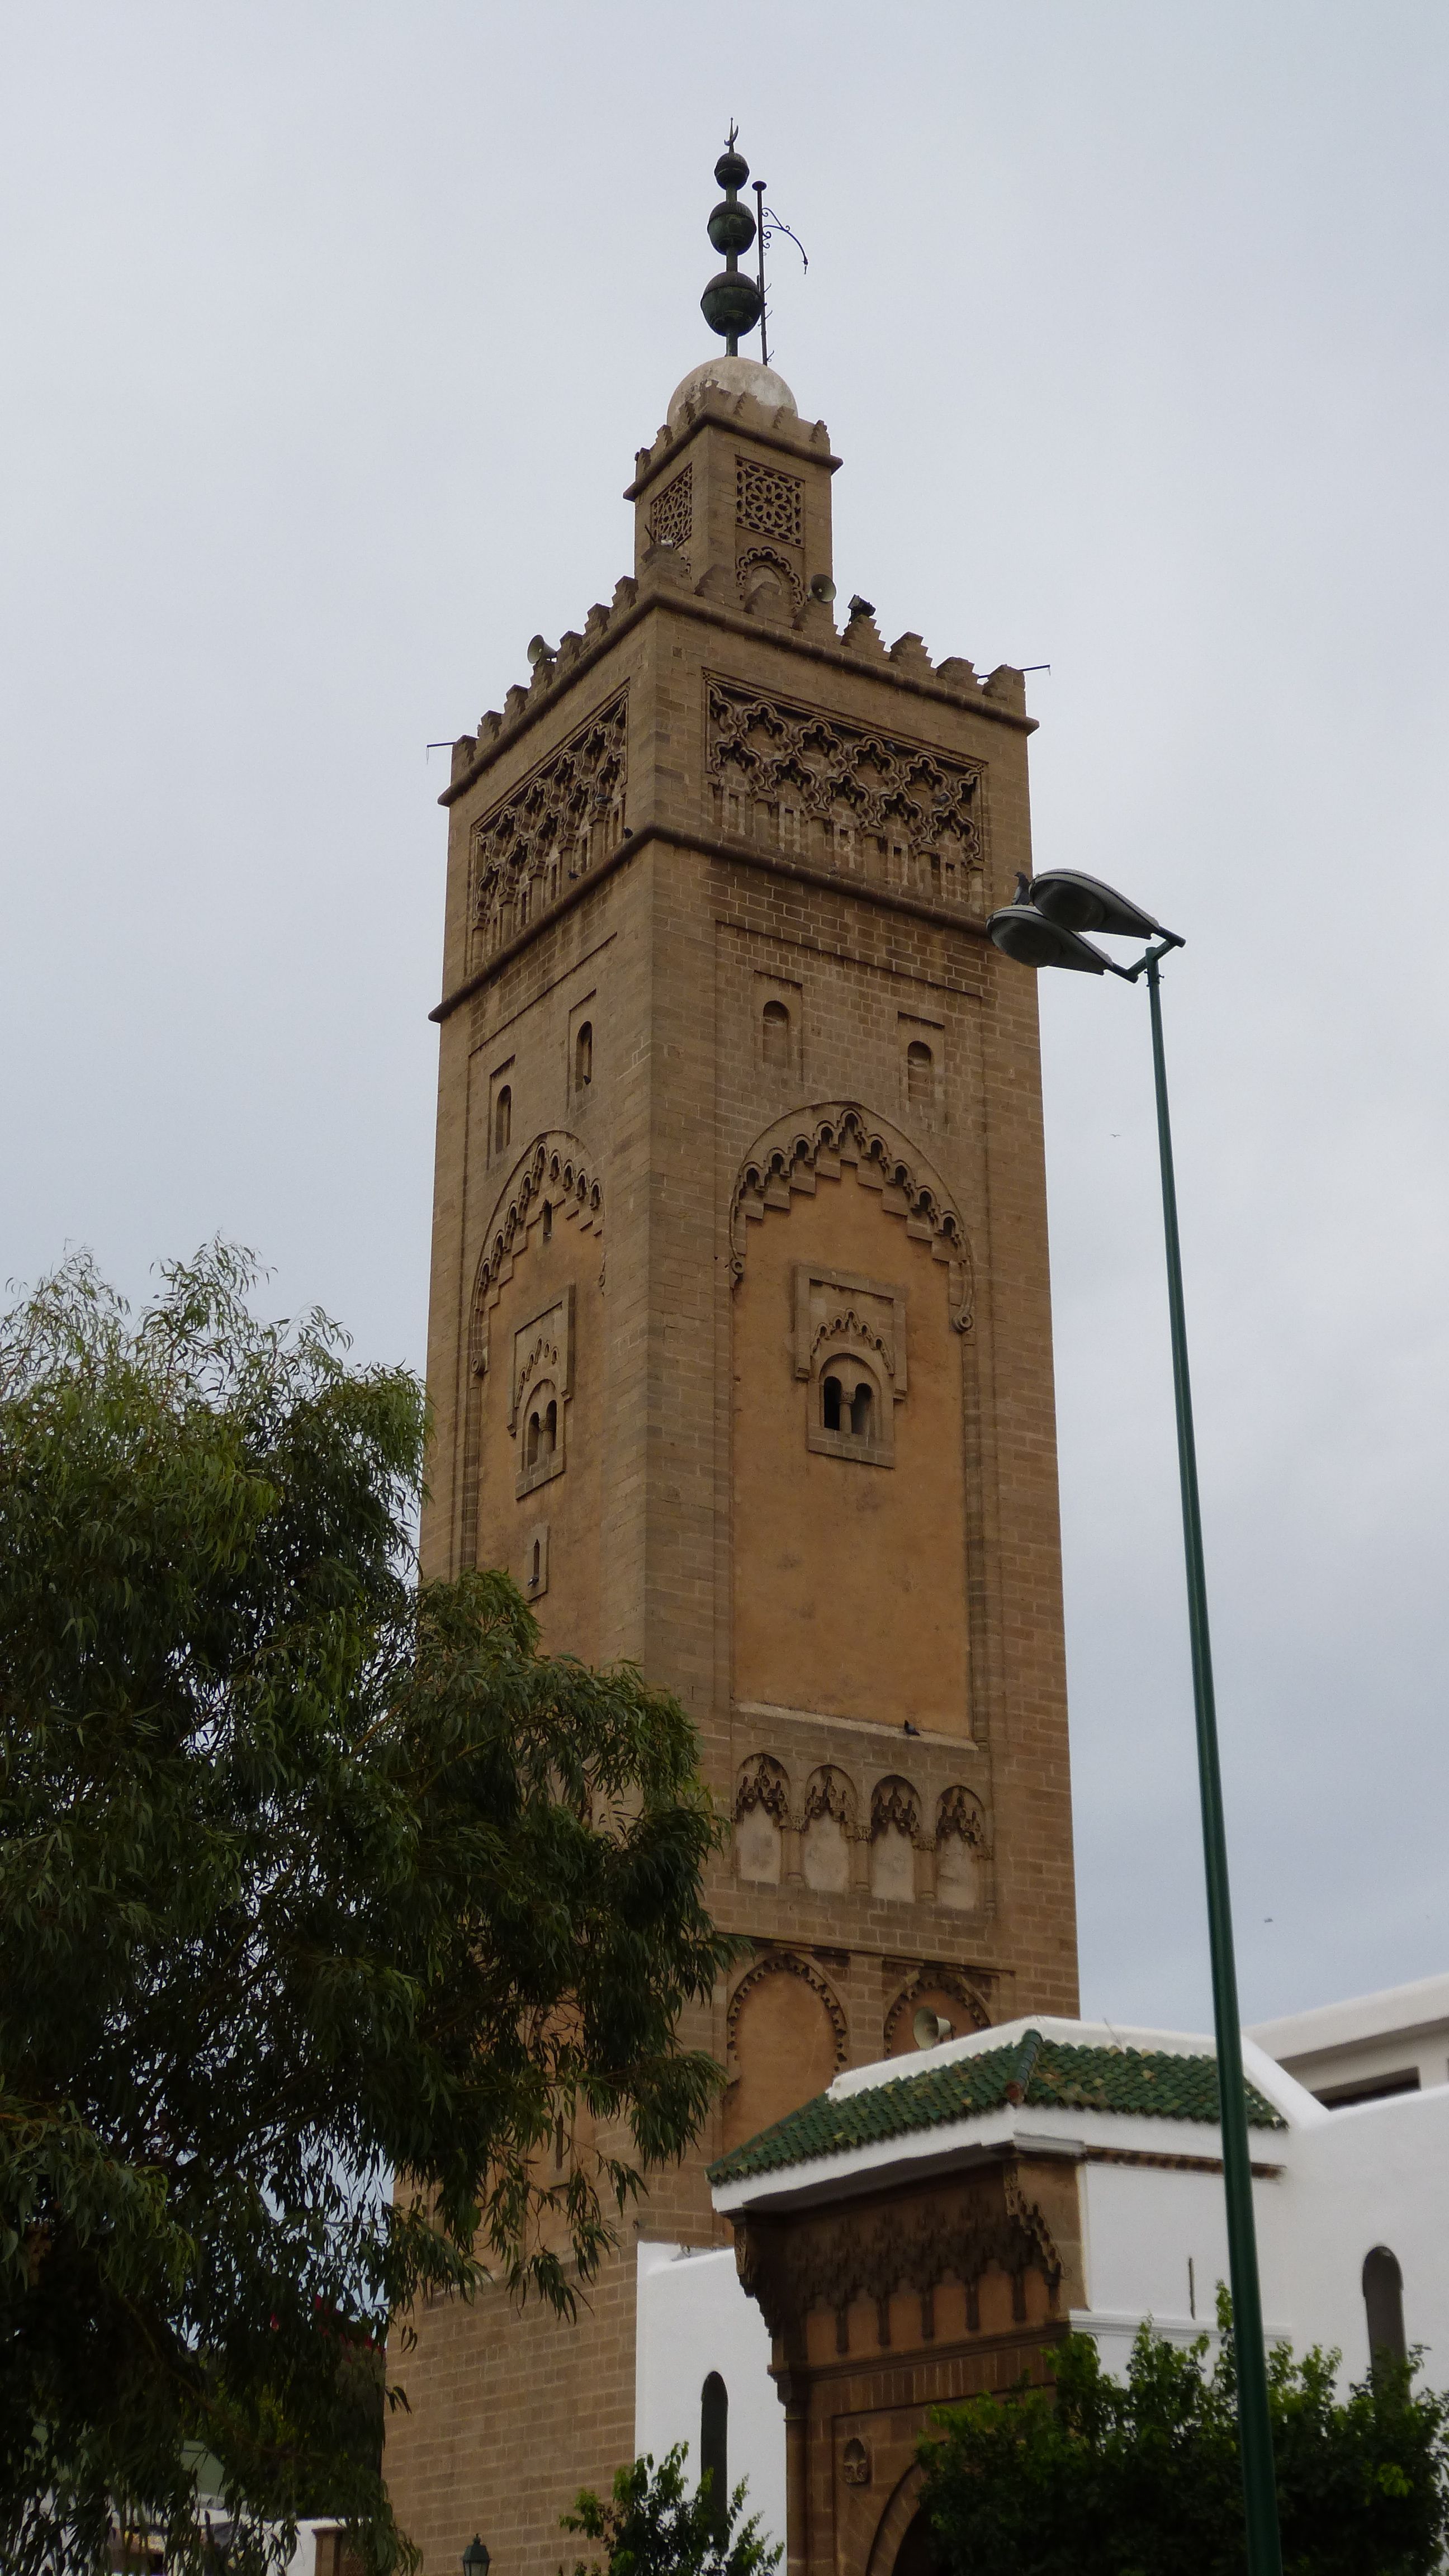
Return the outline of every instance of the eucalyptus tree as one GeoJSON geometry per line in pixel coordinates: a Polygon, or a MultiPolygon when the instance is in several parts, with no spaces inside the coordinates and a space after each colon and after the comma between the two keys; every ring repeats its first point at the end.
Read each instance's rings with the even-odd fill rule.
{"type": "Polygon", "coordinates": [[[291,1324],[258,1321],[249,1257],[216,1245],[163,1273],[156,1301],[134,1316],[82,1257],[70,1260],[0,1324],[0,2562],[11,2570],[104,2565],[109,2514],[164,2528],[174,2564],[200,2564],[195,2462],[209,2454],[233,2520],[230,2565],[262,2568],[300,2509],[340,2511],[376,2567],[405,2559],[377,2469],[389,2323],[429,2291],[466,2297],[486,2275],[568,2312],[649,2167],[677,2155],[701,2124],[718,2072],[679,2032],[728,1953],[702,1905],[702,1870],[719,1837],[684,1711],[628,1667],[602,1672],[543,1655],[529,1608],[501,1574],[420,1586],[412,1551],[427,1434],[423,1390],[407,1371],[350,1365],[344,1336],[318,1313],[291,1324]],[[558,2177],[544,2144],[580,2108],[582,2150],[558,2177]]]}

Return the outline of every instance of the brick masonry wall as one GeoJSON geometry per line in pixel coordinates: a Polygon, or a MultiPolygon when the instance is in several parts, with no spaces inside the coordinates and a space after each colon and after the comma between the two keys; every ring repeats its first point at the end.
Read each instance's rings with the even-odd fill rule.
{"type": "MultiPolygon", "coordinates": [[[[729,2012],[744,1962],[701,2018],[702,2037],[740,2083],[739,2047],[761,2049],[758,2101],[783,2110],[769,1994],[812,2014],[823,2066],[876,2059],[903,1998],[928,1993],[966,2019],[1077,2006],[1040,1087],[1034,985],[984,941],[984,914],[1031,862],[1021,684],[949,689],[909,650],[893,661],[856,625],[847,652],[814,602],[791,625],[745,614],[715,559],[707,597],[642,542],[640,590],[595,613],[567,676],[543,676],[490,740],[454,761],[441,1034],[429,1374],[437,1424],[423,1554],[429,1572],[452,1573],[478,1545],[522,1572],[528,1531],[549,1524],[549,1586],[538,1606],[544,1645],[603,1661],[627,1655],[681,1698],[699,1727],[705,1776],[729,1810],[742,1764],[765,1752],[790,1783],[773,1878],[720,1863],[710,1897],[719,1919],[792,1968],[729,2012]],[[783,705],[978,769],[984,867],[955,902],[788,851],[759,810],[722,839],[709,695],[720,676],[783,705]],[[596,871],[565,882],[482,963],[470,915],[473,830],[623,690],[628,700],[622,836],[596,871]],[[794,1375],[786,1286],[796,1261],[819,1261],[825,1224],[841,1271],[903,1290],[912,1373],[892,1469],[805,1454],[806,1387],[794,1375]],[[969,1331],[949,1320],[946,1267],[848,1170],[747,1224],[742,1286],[729,1221],[740,1172],[761,1139],[823,1105],[855,1102],[960,1216],[974,1277],[969,1331]],[[936,1691],[932,1721],[907,1738],[897,1705],[848,1709],[792,1635],[792,1583],[813,1618],[866,1636],[898,1617],[904,1570],[940,1635],[939,1679],[919,1656],[913,1689],[936,1691]],[[501,1379],[516,1327],[570,1281],[578,1322],[565,1474],[520,1500],[501,1379]],[[932,1820],[958,1786],[985,1820],[971,1903],[951,1902],[932,1820]],[[806,1782],[829,1767],[852,1799],[846,1884],[826,1884],[827,1841],[801,1813],[806,1782]],[[879,1537],[876,1579],[841,1585],[832,1495],[863,1494],[879,1537]],[[602,1185],[602,1223],[584,1235],[543,1178],[519,1213],[538,1146],[602,1185]],[[901,1850],[869,1829],[878,1784],[902,1774],[918,1796],[919,1826],[901,1850]],[[916,1389],[930,1388],[942,1507],[926,1513],[908,1459],[927,1457],[916,1389]],[[759,1278],[769,1313],[741,1399],[741,1316],[759,1278]],[[790,1012],[787,1062],[766,1061],[759,1014],[772,997],[790,1012]],[[593,1078],[582,1095],[572,1081],[572,1036],[586,1008],[594,1030],[593,1078]],[[930,1097],[911,1099],[904,1053],[913,1036],[932,1050],[930,1097]],[[760,1507],[743,1514],[737,1482],[742,1399],[760,1507]],[[480,1309],[478,1275],[513,1209],[512,1250],[480,1309]],[[509,1147],[497,1152],[491,1122],[504,1070],[513,1096],[509,1147]],[[741,1688],[739,1610],[767,1599],[741,1688]],[[771,1497],[770,1408],[780,1419],[779,1492],[771,1497]],[[484,1308],[488,1374],[475,1375],[484,1308]],[[772,1683],[771,1620],[783,1639],[772,1683]]],[[[438,2572],[479,2527],[506,2576],[550,2576],[565,2552],[556,2519],[581,2484],[604,2484],[633,2448],[634,2249],[639,2232],[696,2244],[723,2241],[702,2174],[731,2120],[727,2098],[693,2155],[654,2185],[575,2326],[510,2313],[496,2292],[466,2312],[445,2303],[399,2327],[392,2362],[409,2400],[389,2426],[388,2469],[399,2515],[438,2572]]],[[[800,579],[828,541],[828,457],[802,463],[810,494],[800,579]]],[[[733,474],[733,429],[707,420],[693,438],[700,488],[733,474]]]]}

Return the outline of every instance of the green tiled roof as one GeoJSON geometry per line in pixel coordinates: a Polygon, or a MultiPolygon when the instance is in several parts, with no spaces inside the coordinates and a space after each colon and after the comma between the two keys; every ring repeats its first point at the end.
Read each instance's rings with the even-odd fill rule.
{"type": "MultiPolygon", "coordinates": [[[[1029,2031],[1013,2045],[971,2055],[839,2098],[819,2095],[710,2166],[712,2183],[739,2180],[923,2130],[1016,2103],[1028,2106],[1153,2116],[1215,2125],[1218,2118],[1217,2062],[1214,2056],[1185,2056],[1120,2047],[1063,2044],[1029,2031]]],[[[1248,2121],[1259,2128],[1285,2128],[1287,2122],[1251,2084],[1244,2084],[1248,2121]]]]}

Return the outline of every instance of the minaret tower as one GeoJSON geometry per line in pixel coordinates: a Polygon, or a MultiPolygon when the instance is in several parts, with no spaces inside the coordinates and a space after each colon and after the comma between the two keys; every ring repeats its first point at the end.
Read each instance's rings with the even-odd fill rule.
{"type": "MultiPolygon", "coordinates": [[[[718,2242],[703,2166],[855,2064],[908,2048],[922,2009],[964,2028],[1032,2010],[1073,2013],[1077,1998],[1045,1206],[1035,982],[996,958],[984,926],[1030,863],[1023,678],[932,658],[914,632],[886,647],[866,599],[834,614],[830,440],[777,374],[736,347],[761,318],[761,291],[737,262],[756,236],[732,135],[709,237],[729,261],[701,301],[727,351],[686,374],[631,480],[635,571],[554,646],[533,640],[530,677],[452,751],[429,1367],[436,1426],[424,1567],[507,1566],[536,1606],[546,1647],[600,1663],[627,1656],[691,1709],[709,1782],[736,1825],[710,1897],[718,1919],[753,1938],[702,2033],[731,2078],[711,2136],[655,2189],[637,2231],[689,2245],[718,2242]]],[[[509,2312],[503,2294],[419,2312],[388,2458],[398,2512],[438,2576],[480,2526],[505,2576],[554,2576],[561,2510],[633,2454],[635,2220],[577,2327],[509,2312]]]]}

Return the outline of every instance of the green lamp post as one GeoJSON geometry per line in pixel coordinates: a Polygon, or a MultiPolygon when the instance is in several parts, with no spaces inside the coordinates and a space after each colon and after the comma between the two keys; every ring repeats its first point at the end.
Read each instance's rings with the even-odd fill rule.
{"type": "Polygon", "coordinates": [[[1033,969],[1052,967],[1147,981],[1151,1024],[1210,1942],[1230,2271],[1238,2376],[1238,2402],[1249,2576],[1283,2576],[1266,2367],[1219,1757],[1160,994],[1160,960],[1185,942],[1111,887],[1075,871],[1057,870],[1019,883],[1016,903],[993,914],[987,927],[994,945],[1010,959],[1033,969]],[[1084,935],[1091,932],[1151,942],[1134,967],[1122,967],[1084,935]]]}
{"type": "Polygon", "coordinates": [[[477,2533],[463,2552],[461,2560],[464,2576],[487,2576],[490,2564],[490,2552],[477,2533]]]}

